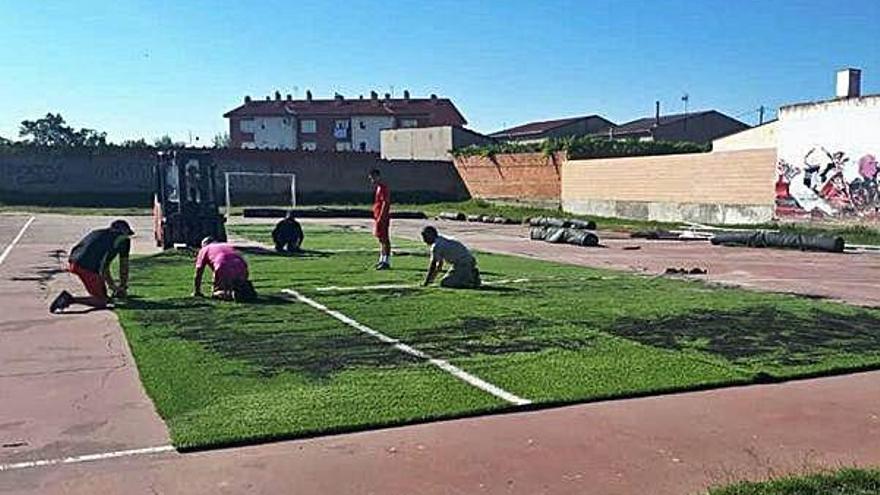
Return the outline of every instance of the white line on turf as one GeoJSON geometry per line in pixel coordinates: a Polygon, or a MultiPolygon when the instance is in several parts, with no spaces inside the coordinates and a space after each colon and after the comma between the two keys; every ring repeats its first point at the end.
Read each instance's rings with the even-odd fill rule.
{"type": "Polygon", "coordinates": [[[56,465],[72,464],[124,457],[128,457],[142,455],[152,455],[161,453],[172,452],[176,449],[170,445],[163,446],[126,450],[84,455],[63,458],[36,460],[5,464],[0,464],[0,472],[56,465]]]}
{"type": "Polygon", "coordinates": [[[532,404],[530,400],[519,397],[459,368],[444,360],[433,358],[425,353],[380,332],[360,323],[338,311],[330,309],[322,304],[307,297],[295,290],[284,288],[283,292],[294,297],[299,301],[319,310],[360,331],[374,337],[383,342],[391,344],[400,351],[425,360],[461,380],[477,388],[515,405],[525,405],[532,404]]]}
{"type": "MultiPolygon", "coordinates": [[[[355,286],[331,286],[314,288],[314,290],[321,292],[341,292],[350,291],[373,290],[387,290],[411,288],[415,288],[420,287],[420,284],[379,284],[375,285],[355,286]]],[[[490,286],[523,283],[531,281],[527,278],[520,278],[516,279],[502,279],[483,282],[482,285],[490,286]]]]}
{"type": "Polygon", "coordinates": [[[31,216],[24,225],[15,237],[0,255],[0,264],[1,266],[10,253],[13,248],[20,240],[23,236],[28,227],[33,223],[36,218],[35,216],[31,216]]]}

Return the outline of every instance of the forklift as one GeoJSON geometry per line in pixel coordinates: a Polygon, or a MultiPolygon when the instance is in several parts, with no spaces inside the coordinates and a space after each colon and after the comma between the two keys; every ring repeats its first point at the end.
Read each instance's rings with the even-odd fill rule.
{"type": "Polygon", "coordinates": [[[215,167],[210,152],[181,150],[159,151],[154,171],[155,183],[153,218],[153,228],[156,245],[165,249],[177,247],[199,248],[202,239],[209,236],[220,242],[226,242],[225,219],[219,212],[216,193],[215,167]]]}

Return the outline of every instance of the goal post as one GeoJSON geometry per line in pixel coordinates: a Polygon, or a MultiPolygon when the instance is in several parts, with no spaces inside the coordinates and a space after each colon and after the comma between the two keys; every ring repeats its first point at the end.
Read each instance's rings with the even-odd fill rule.
{"type": "Polygon", "coordinates": [[[289,205],[292,209],[296,207],[296,175],[292,173],[273,173],[251,172],[224,172],[224,179],[225,205],[225,216],[227,220],[231,217],[232,195],[231,179],[237,177],[249,177],[255,179],[262,178],[282,180],[286,182],[289,181],[289,187],[290,201],[289,205]]]}

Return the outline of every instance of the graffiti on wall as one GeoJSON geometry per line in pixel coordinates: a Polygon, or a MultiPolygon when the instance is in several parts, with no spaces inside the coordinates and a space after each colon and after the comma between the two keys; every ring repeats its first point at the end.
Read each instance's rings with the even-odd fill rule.
{"type": "Polygon", "coordinates": [[[792,162],[782,159],[778,159],[776,173],[776,210],[778,216],[831,217],[851,217],[880,220],[880,181],[878,160],[876,154],[863,154],[856,156],[851,156],[841,151],[830,151],[820,146],[811,149],[799,160],[792,162]]]}

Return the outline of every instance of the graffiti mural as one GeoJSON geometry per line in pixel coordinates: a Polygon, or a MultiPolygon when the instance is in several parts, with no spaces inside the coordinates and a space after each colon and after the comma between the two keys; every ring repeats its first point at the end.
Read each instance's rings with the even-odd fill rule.
{"type": "Polygon", "coordinates": [[[794,162],[779,159],[777,163],[776,176],[776,206],[777,216],[796,216],[816,218],[829,217],[854,217],[880,221],[880,196],[878,154],[867,153],[856,156],[850,156],[841,151],[830,151],[820,146],[810,149],[801,159],[794,162]]]}

